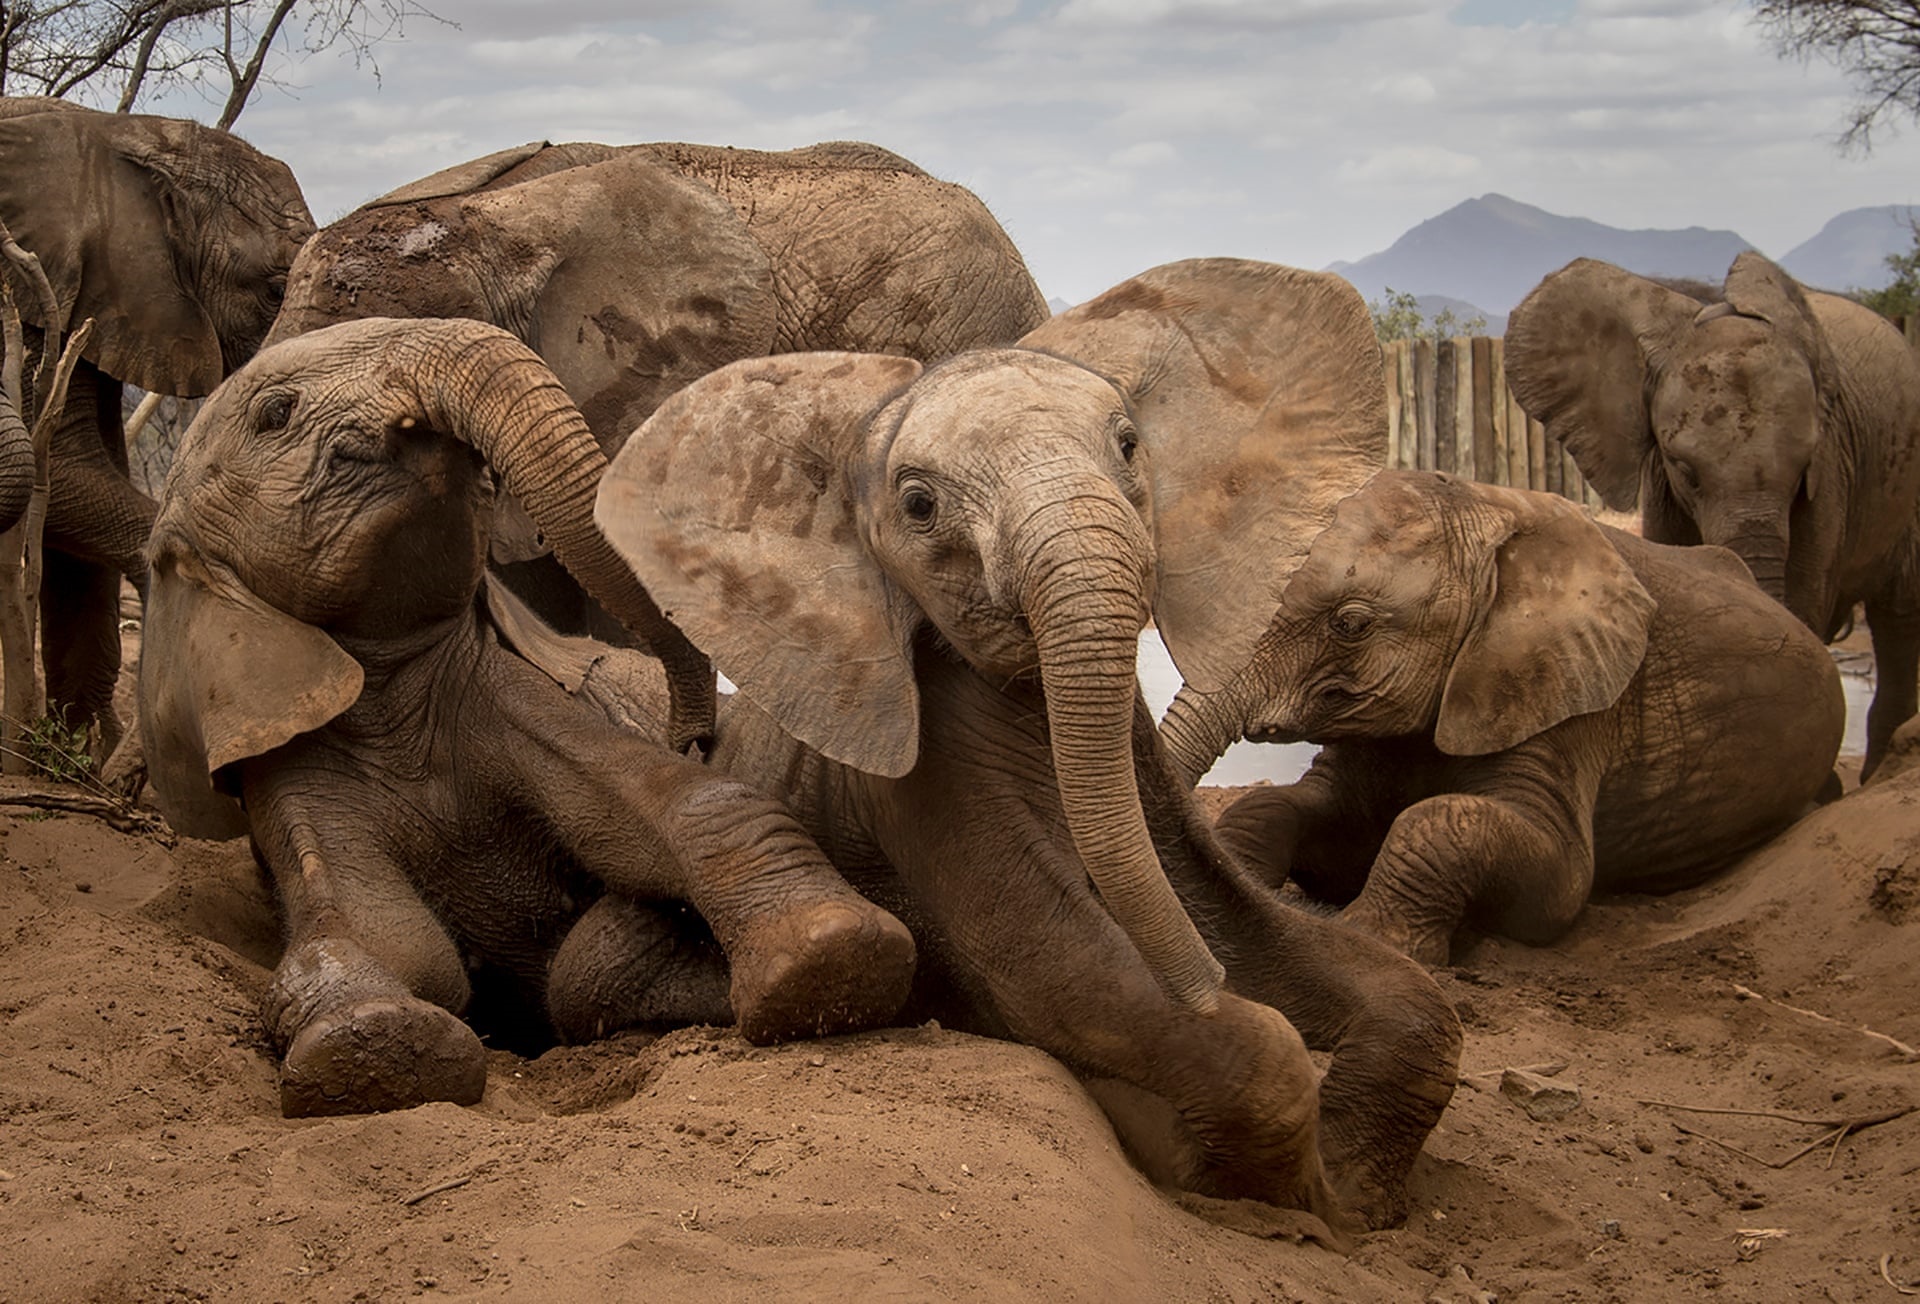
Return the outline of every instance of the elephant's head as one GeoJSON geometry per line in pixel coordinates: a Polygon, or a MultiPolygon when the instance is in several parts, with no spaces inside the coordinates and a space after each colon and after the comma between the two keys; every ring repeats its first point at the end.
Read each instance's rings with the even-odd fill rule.
{"type": "Polygon", "coordinates": [[[451,621],[468,618],[482,576],[493,491],[488,466],[520,497],[577,579],[614,614],[630,621],[645,595],[593,526],[590,508],[605,461],[583,421],[543,362],[499,329],[471,321],[374,319],[330,328],[266,350],[219,387],[196,418],[176,458],[149,545],[151,578],[141,676],[140,720],[151,779],[167,816],[183,833],[228,837],[245,829],[222,770],[324,724],[354,704],[368,674],[382,674],[436,646],[451,621]]]}
{"type": "MultiPolygon", "coordinates": [[[[1839,378],[1826,334],[1806,294],[1781,269],[1755,252],[1738,255],[1726,278],[1724,303],[1707,304],[1605,263],[1582,258],[1548,277],[1515,309],[1506,337],[1506,369],[1516,397],[1568,450],[1609,506],[1625,511],[1639,501],[1650,522],[1672,514],[1692,523],[1692,539],[1650,529],[1666,541],[1718,543],[1737,552],[1769,595],[1788,602],[1788,556],[1795,511],[1841,488],[1820,483],[1829,463],[1818,448],[1835,422],[1839,378]]],[[[1826,615],[1795,609],[1810,624],[1826,615]]]]}
{"type": "Polygon", "coordinates": [[[537,351],[565,382],[609,454],[671,391],[735,358],[772,349],[775,307],[770,262],[730,205],[711,190],[637,151],[587,145],[532,145],[487,156],[408,185],[332,223],[309,242],[289,276],[287,295],[270,343],[338,322],[367,317],[470,317],[503,327],[537,351]]]}
{"type": "Polygon", "coordinates": [[[1260,699],[1247,714],[1247,736],[1267,740],[1326,742],[1355,737],[1431,736],[1441,752],[1477,756],[1506,749],[1571,717],[1604,709],[1619,699],[1643,661],[1654,601],[1597,525],[1578,508],[1556,496],[1475,484],[1435,473],[1387,471],[1342,503],[1296,573],[1247,673],[1260,699]]]}
{"type": "MultiPolygon", "coordinates": [[[[204,394],[258,349],[279,308],[288,270],[314,226],[290,170],[236,137],[189,121],[70,108],[47,110],[44,101],[0,101],[0,214],[22,246],[38,256],[71,326],[91,316],[96,326],[84,356],[108,375],[151,391],[184,396],[204,394]]],[[[38,301],[16,275],[15,298],[30,324],[46,326],[38,301]]]]}
{"type": "Polygon", "coordinates": [[[1198,682],[1222,681],[1240,667],[1326,511],[1382,460],[1385,426],[1379,355],[1364,304],[1343,280],[1269,265],[1217,258],[1158,267],[1043,325],[1012,348],[966,352],[923,373],[914,361],[878,355],[796,354],[731,365],[675,395],[629,440],[602,487],[597,516],[611,541],[717,666],[796,737],[842,763],[886,777],[910,772],[920,742],[913,642],[926,629],[996,684],[1036,676],[1044,695],[1055,770],[1074,843],[1106,902],[1170,992],[1204,1008],[1217,987],[1217,970],[1165,883],[1141,813],[1129,738],[1135,711],[1137,636],[1151,614],[1181,670],[1198,682]]]}

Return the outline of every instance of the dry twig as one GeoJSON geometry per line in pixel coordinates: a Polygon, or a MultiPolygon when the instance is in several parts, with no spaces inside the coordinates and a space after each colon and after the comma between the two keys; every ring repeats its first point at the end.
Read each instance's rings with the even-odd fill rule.
{"type": "Polygon", "coordinates": [[[1895,1038],[1866,1027],[1847,1024],[1815,1011],[1792,1005],[1769,997],[1737,983],[1732,983],[1732,990],[1743,999],[1757,1000],[1885,1043],[1907,1059],[1920,1059],[1920,1050],[1895,1038]]]}
{"type": "Polygon", "coordinates": [[[1826,1163],[1829,1169],[1841,1143],[1851,1133],[1912,1114],[1920,1106],[1908,1105],[1864,1115],[1840,1117],[1817,1117],[1776,1111],[1687,1105],[1674,1102],[1642,1098],[1640,1104],[1696,1113],[1776,1119],[1825,1129],[1820,1136],[1780,1160],[1769,1160],[1711,1135],[1676,1122],[1672,1125],[1683,1134],[1697,1137],[1743,1157],[1773,1169],[1783,1169],[1812,1151],[1830,1143],[1833,1148],[1826,1163]]]}
{"type": "Polygon", "coordinates": [[[1886,1282],[1902,1295],[1911,1295],[1920,1294],[1920,1290],[1912,1286],[1903,1285],[1893,1279],[1890,1272],[1891,1252],[1881,1255],[1878,1266],[1881,1275],[1886,1282]]]}

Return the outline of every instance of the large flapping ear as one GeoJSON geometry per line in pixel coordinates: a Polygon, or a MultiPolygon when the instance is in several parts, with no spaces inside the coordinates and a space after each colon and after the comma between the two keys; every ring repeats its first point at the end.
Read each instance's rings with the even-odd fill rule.
{"type": "Polygon", "coordinates": [[[1446,681],[1434,739],[1441,751],[1455,755],[1480,755],[1505,750],[1566,719],[1607,708],[1623,693],[1643,661],[1655,602],[1597,525],[1579,509],[1556,496],[1476,485],[1470,489],[1505,518],[1480,546],[1494,547],[1491,581],[1446,681]]]}
{"type": "Polygon", "coordinates": [[[1505,370],[1511,390],[1530,416],[1544,423],[1549,437],[1565,446],[1588,481],[1614,510],[1630,510],[1637,500],[1641,466],[1655,446],[1648,405],[1649,381],[1701,309],[1700,302],[1608,263],[1582,258],[1549,275],[1513,310],[1505,336],[1505,370]]]}
{"type": "Polygon", "coordinates": [[[1725,279],[1726,303],[1739,315],[1765,321],[1775,329],[1776,335],[1806,359],[1819,391],[1824,395],[1833,393],[1837,371],[1827,339],[1803,289],[1788,273],[1763,255],[1751,249],[1736,256],[1725,279]]]}
{"type": "Polygon", "coordinates": [[[533,347],[560,376],[608,455],[670,394],[725,363],[772,352],[776,309],[771,261],[730,205],[714,191],[637,151],[624,151],[607,160],[475,196],[462,203],[469,221],[486,224],[501,244],[488,256],[548,268],[539,284],[524,286],[524,302],[499,321],[533,347]]]}
{"type": "Polygon", "coordinates": [[[192,837],[223,838],[248,831],[224,767],[266,752],[335,718],[358,698],[364,675],[359,665],[323,632],[267,606],[224,569],[211,566],[190,550],[177,546],[161,548],[153,565],[145,615],[139,689],[139,725],[151,783],[161,810],[175,830],[192,837]]]}
{"type": "Polygon", "coordinates": [[[662,609],[742,692],[798,739],[845,765],[892,778],[908,773],[917,758],[918,698],[909,649],[915,623],[903,615],[858,529],[847,473],[860,456],[869,420],[921,372],[918,362],[886,355],[813,352],[742,361],[711,374],[675,394],[628,440],[601,482],[594,519],[662,609]]]}
{"type": "Polygon", "coordinates": [[[1288,582],[1336,504],[1383,464],[1386,451],[1386,408],[1380,353],[1367,308],[1351,285],[1336,276],[1239,259],[1213,258],[1172,263],[1150,270],[1036,328],[1019,344],[1076,362],[1112,380],[1131,404],[1152,482],[1157,556],[1155,619],[1179,671],[1198,691],[1216,691],[1247,663],[1288,582]]]}
{"type": "MultiPolygon", "coordinates": [[[[91,317],[96,323],[83,355],[108,375],[156,393],[191,397],[209,392],[225,374],[222,353],[213,320],[192,294],[180,266],[188,233],[176,213],[169,180],[140,160],[155,133],[181,138],[173,143],[190,148],[189,136],[211,130],[188,122],[69,109],[0,119],[0,213],[19,244],[39,258],[70,328],[91,317]]],[[[42,328],[48,325],[34,289],[8,264],[15,298],[25,321],[42,328]]]]}

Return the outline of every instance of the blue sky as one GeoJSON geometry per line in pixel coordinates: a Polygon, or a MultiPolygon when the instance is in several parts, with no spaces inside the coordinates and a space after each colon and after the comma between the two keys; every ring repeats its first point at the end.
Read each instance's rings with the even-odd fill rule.
{"type": "MultiPolygon", "coordinates": [[[[1920,131],[1887,133],[1867,158],[1842,156],[1832,144],[1852,94],[1832,67],[1776,58],[1737,0],[1130,0],[425,0],[458,27],[410,19],[404,40],[379,48],[380,80],[335,54],[280,65],[291,93],[269,89],[240,118],[239,132],[292,165],[322,222],[410,178],[522,140],[689,140],[777,149],[835,137],[872,139],[981,194],[1011,232],[1046,294],[1077,302],[1159,261],[1231,253],[1314,267],[1380,250],[1412,224],[1490,190],[1554,211],[1629,227],[1726,226],[1778,256],[1848,207],[1920,201],[1920,131]]],[[[177,96],[156,110],[211,116],[197,100],[177,96]]]]}

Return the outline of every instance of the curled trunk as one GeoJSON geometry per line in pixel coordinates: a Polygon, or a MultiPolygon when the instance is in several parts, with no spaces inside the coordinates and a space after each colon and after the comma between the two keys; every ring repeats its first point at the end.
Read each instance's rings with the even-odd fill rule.
{"type": "Polygon", "coordinates": [[[1056,778],[1074,846],[1110,913],[1134,943],[1161,986],[1179,1004],[1204,1014],[1216,1009],[1223,972],[1179,902],[1162,868],[1141,809],[1130,735],[1138,689],[1135,664],[1144,604],[1144,541],[1124,502],[1114,507],[1122,539],[1115,548],[1095,549],[1087,541],[1104,527],[1040,521],[1037,547],[1024,554],[1037,559],[1024,602],[1039,654],[1056,778]]]}
{"type": "Polygon", "coordinates": [[[594,496],[607,464],[603,452],[579,411],[539,357],[506,333],[477,322],[445,321],[436,324],[408,323],[423,330],[427,358],[412,375],[418,380],[415,396],[429,422],[477,448],[545,534],[556,556],[588,593],[641,639],[665,665],[672,701],[669,734],[677,747],[706,746],[712,738],[716,688],[710,663],[668,619],[599,532],[593,521],[594,496]]]}
{"type": "Polygon", "coordinates": [[[1261,704],[1255,666],[1241,671],[1220,691],[1208,694],[1198,692],[1184,682],[1159,725],[1159,734],[1178,778],[1189,788],[1197,784],[1228,749],[1241,739],[1253,711],[1261,704]]]}

